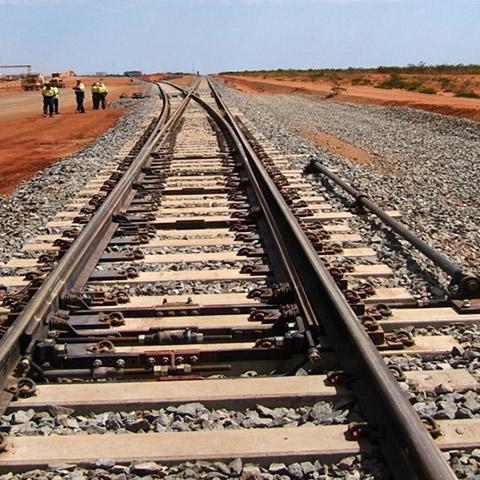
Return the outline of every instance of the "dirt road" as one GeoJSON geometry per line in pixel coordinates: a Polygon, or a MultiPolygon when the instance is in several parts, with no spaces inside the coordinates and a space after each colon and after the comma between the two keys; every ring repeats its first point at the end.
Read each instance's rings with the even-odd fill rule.
{"type": "MultiPolygon", "coordinates": [[[[60,115],[52,118],[42,116],[42,99],[39,92],[8,91],[0,93],[0,195],[8,194],[21,182],[57,160],[81,149],[117,122],[124,112],[123,108],[92,111],[89,91],[87,91],[86,102],[87,114],[75,114],[75,97],[70,87],[60,90],[60,115]]],[[[141,91],[143,87],[131,84],[129,79],[122,77],[104,79],[109,91],[108,102],[116,101],[122,93],[130,94],[136,91],[141,91]]],[[[94,78],[87,78],[84,82],[88,89],[94,78]]]]}

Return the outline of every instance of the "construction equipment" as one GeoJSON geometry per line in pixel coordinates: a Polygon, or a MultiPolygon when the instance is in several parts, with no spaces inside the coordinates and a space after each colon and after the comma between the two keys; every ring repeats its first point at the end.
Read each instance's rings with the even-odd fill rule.
{"type": "Polygon", "coordinates": [[[66,84],[64,79],[61,73],[57,72],[55,72],[51,74],[50,84],[55,87],[60,88],[65,88],[66,84]]]}
{"type": "Polygon", "coordinates": [[[22,77],[21,81],[21,85],[24,91],[38,90],[43,86],[44,80],[43,76],[37,73],[31,73],[22,77]]]}

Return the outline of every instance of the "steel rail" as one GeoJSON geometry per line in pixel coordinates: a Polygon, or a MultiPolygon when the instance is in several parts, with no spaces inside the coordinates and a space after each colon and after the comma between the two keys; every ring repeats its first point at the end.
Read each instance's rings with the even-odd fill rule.
{"type": "Polygon", "coordinates": [[[450,260],[446,255],[434,248],[415,234],[404,225],[396,220],[367,197],[367,195],[357,190],[328,169],[318,161],[312,160],[309,165],[304,169],[305,173],[320,173],[324,175],[356,199],[354,204],[367,209],[381,219],[383,223],[389,226],[398,234],[426,256],[437,266],[452,277],[452,282],[458,286],[458,290],[457,295],[463,298],[480,298],[480,278],[478,275],[468,274],[463,271],[462,267],[450,260]]]}
{"type": "MultiPolygon", "coordinates": [[[[282,278],[286,281],[292,281],[296,295],[302,305],[303,313],[309,325],[314,326],[318,325],[314,314],[311,309],[302,287],[302,283],[296,271],[289,260],[288,251],[283,239],[282,233],[277,226],[273,213],[270,212],[269,204],[250,166],[244,146],[232,127],[214,109],[199,97],[194,94],[193,99],[202,106],[230,137],[233,141],[236,149],[243,161],[243,165],[247,173],[250,184],[254,192],[254,196],[251,200],[260,205],[265,215],[265,219],[268,230],[268,235],[272,236],[273,242],[271,246],[275,249],[275,252],[269,251],[269,255],[272,262],[272,268],[275,272],[277,279],[282,278]]],[[[185,93],[183,88],[169,82],[163,82],[185,93]]]]}
{"type": "MultiPolygon", "coordinates": [[[[275,210],[277,223],[284,233],[284,237],[293,264],[301,274],[304,287],[320,324],[324,327],[336,351],[339,363],[352,381],[352,387],[363,413],[366,417],[387,462],[396,478],[408,480],[454,480],[456,477],[439,449],[428,432],[370,339],[353,311],[306,236],[226,105],[209,81],[214,96],[220,109],[224,112],[225,120],[234,131],[248,156],[248,160],[266,196],[275,210]]],[[[193,96],[194,101],[201,102],[199,98],[193,96]]]]}
{"type": "MultiPolygon", "coordinates": [[[[161,95],[163,99],[163,106],[158,124],[151,136],[117,184],[62,258],[27,304],[12,325],[0,340],[0,385],[4,386],[7,382],[13,368],[31,342],[41,336],[40,330],[44,321],[59,305],[59,298],[82,272],[85,262],[102,237],[112,224],[113,215],[117,213],[130,190],[133,182],[155,146],[170,128],[178,121],[189,102],[197,84],[190,93],[186,95],[182,103],[169,119],[170,109],[168,98],[164,91],[158,86],[161,95]]],[[[0,412],[8,405],[11,395],[3,390],[0,396],[0,412]]]]}

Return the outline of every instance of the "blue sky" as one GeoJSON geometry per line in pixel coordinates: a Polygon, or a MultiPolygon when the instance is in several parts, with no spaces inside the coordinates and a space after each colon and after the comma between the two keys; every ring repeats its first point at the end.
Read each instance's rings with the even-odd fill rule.
{"type": "Polygon", "coordinates": [[[423,61],[429,63],[480,63],[480,0],[102,0],[0,0],[0,64],[32,63],[35,70],[46,72],[71,68],[82,74],[98,71],[122,72],[127,69],[140,69],[147,72],[160,71],[191,71],[194,64],[202,73],[243,69],[298,68],[399,65],[423,61]]]}

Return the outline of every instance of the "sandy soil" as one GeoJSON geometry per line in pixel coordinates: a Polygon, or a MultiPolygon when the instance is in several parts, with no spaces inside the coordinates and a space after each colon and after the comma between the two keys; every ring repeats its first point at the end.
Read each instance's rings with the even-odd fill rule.
{"type": "MultiPolygon", "coordinates": [[[[87,114],[75,114],[75,96],[70,87],[60,90],[60,115],[52,118],[42,116],[42,99],[39,92],[0,92],[0,194],[4,195],[10,193],[18,184],[59,159],[75,152],[92,142],[98,136],[115,124],[124,113],[124,109],[120,108],[95,111],[91,111],[91,99],[88,91],[86,98],[87,114]]],[[[105,82],[109,90],[108,101],[111,102],[119,98],[123,93],[128,94],[143,90],[141,86],[133,85],[128,78],[120,77],[118,78],[106,78],[105,82]]],[[[95,77],[84,77],[83,80],[88,90],[95,77]]]]}
{"type": "MultiPolygon", "coordinates": [[[[449,93],[439,93],[435,95],[431,95],[396,89],[389,90],[360,85],[351,86],[344,86],[344,92],[334,97],[335,101],[350,103],[372,104],[411,107],[449,115],[453,115],[480,121],[480,99],[458,98],[449,93]]],[[[293,93],[318,95],[324,97],[331,92],[331,83],[326,81],[314,81],[316,82],[282,80],[228,75],[217,77],[228,85],[251,94],[270,94],[293,93]]]]}
{"type": "Polygon", "coordinates": [[[332,154],[338,156],[345,158],[355,163],[364,164],[385,172],[385,165],[381,158],[338,138],[337,137],[319,130],[313,129],[308,129],[300,132],[302,136],[316,143],[332,154]]]}
{"type": "Polygon", "coordinates": [[[184,75],[184,76],[177,78],[175,78],[172,82],[182,86],[189,85],[191,84],[196,77],[193,75],[184,75]]]}

